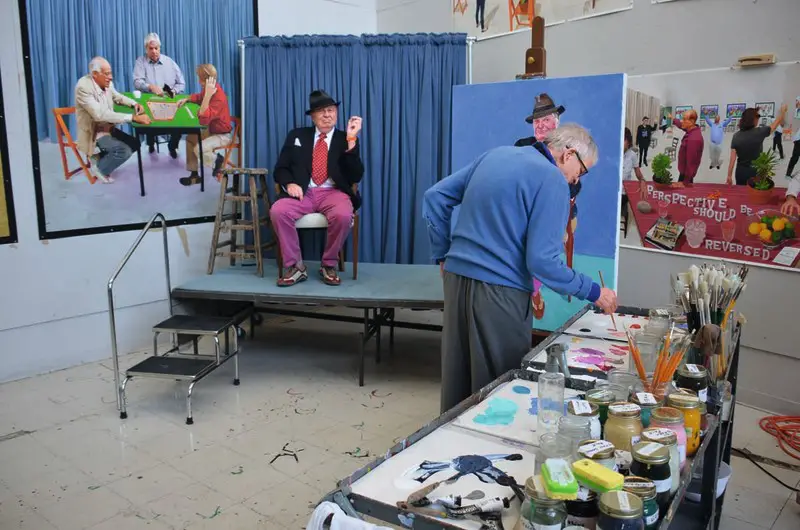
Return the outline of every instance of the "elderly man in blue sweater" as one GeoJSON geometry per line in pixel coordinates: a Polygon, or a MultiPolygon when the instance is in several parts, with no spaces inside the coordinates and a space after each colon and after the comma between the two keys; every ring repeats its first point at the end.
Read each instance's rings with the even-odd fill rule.
{"type": "Polygon", "coordinates": [[[710,169],[716,168],[720,169],[721,164],[722,146],[724,138],[724,130],[729,125],[733,118],[728,118],[720,124],[721,118],[718,113],[713,120],[707,115],[704,116],[705,121],[710,130],[710,139],[711,143],[710,152],[710,169]]]}
{"type": "Polygon", "coordinates": [[[577,184],[598,160],[597,146],[587,130],[578,125],[564,124],[545,137],[543,150],[501,147],[488,151],[468,166],[443,179],[425,193],[422,212],[428,226],[433,259],[441,265],[444,282],[444,310],[442,356],[442,411],[448,410],[508,370],[520,367],[521,360],[531,347],[532,311],[530,300],[534,277],[558,293],[593,302],[606,312],[613,312],[617,305],[615,292],[601,287],[587,276],[568,268],[562,259],[564,230],[570,211],[570,184],[577,184]],[[458,218],[451,231],[451,216],[455,206],[461,206],[458,218]]]}

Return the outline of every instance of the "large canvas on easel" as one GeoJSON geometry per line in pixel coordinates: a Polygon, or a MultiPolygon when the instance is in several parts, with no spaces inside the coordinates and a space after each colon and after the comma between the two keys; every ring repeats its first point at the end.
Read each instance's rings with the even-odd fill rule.
{"type": "MultiPolygon", "coordinates": [[[[543,79],[457,86],[453,95],[453,123],[452,166],[454,171],[467,165],[484,152],[495,147],[513,145],[517,139],[533,136],[533,128],[524,120],[532,111],[535,96],[542,92],[548,93],[558,105],[565,105],[566,111],[561,117],[561,123],[574,122],[588,128],[597,142],[599,150],[599,161],[582,180],[582,188],[577,199],[578,212],[573,267],[600,282],[598,271],[602,271],[606,285],[616,289],[619,234],[624,115],[626,101],[626,76],[622,74],[607,75],[554,79],[543,79]]],[[[544,287],[545,312],[542,319],[534,320],[533,329],[551,331],[561,326],[587,303],[574,298],[570,300],[544,287]]]]}

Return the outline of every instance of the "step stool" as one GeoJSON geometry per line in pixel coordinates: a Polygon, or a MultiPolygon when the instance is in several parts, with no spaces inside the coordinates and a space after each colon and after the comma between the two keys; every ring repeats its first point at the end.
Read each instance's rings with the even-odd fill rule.
{"type": "Polygon", "coordinates": [[[228,168],[222,171],[220,178],[220,194],[215,221],[208,267],[208,274],[213,274],[216,257],[230,257],[230,266],[236,265],[236,258],[247,259],[255,258],[258,276],[263,277],[263,251],[276,246],[276,240],[262,246],[261,239],[261,227],[269,224],[268,214],[263,219],[260,215],[259,199],[264,200],[265,206],[264,211],[268,212],[268,201],[266,179],[267,169],[228,168]],[[238,245],[238,231],[253,231],[253,245],[238,245]],[[230,239],[220,242],[219,239],[223,224],[230,222],[230,239]],[[244,219],[244,208],[249,202],[251,210],[251,220],[244,219]],[[249,188],[247,192],[242,191],[242,177],[247,177],[249,188]],[[225,208],[227,203],[231,203],[230,213],[225,213],[225,208]]]}
{"type": "Polygon", "coordinates": [[[234,358],[235,374],[233,385],[240,385],[238,359],[240,330],[237,325],[236,318],[182,315],[174,315],[153,327],[153,355],[127,370],[125,378],[121,385],[121,400],[120,419],[127,418],[125,390],[128,383],[133,377],[146,377],[189,381],[187,397],[187,415],[186,424],[193,424],[191,401],[192,394],[195,384],[230,359],[234,358]],[[214,338],[215,355],[200,355],[198,351],[198,340],[206,335],[214,338]],[[173,333],[173,348],[160,356],[157,351],[158,336],[162,333],[173,333]],[[179,338],[191,340],[193,344],[193,354],[181,354],[179,338]],[[235,348],[231,352],[229,338],[229,331],[233,332],[235,348]],[[220,343],[220,334],[225,335],[225,349],[223,353],[220,343]]]}

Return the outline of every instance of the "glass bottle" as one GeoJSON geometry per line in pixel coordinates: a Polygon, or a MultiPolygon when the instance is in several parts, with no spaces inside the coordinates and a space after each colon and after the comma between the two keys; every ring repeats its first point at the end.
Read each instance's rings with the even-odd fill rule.
{"type": "Polygon", "coordinates": [[[538,387],[538,399],[537,432],[540,436],[547,433],[555,433],[558,429],[558,420],[563,416],[564,406],[565,378],[562,373],[544,373],[539,376],[537,383],[538,387]]]}
{"type": "Polygon", "coordinates": [[[600,513],[598,519],[597,530],[644,530],[643,507],[643,502],[639,497],[631,493],[624,491],[611,491],[601,495],[598,505],[600,513]]]}
{"type": "Polygon", "coordinates": [[[538,451],[536,455],[534,472],[535,476],[541,473],[541,466],[547,459],[552,458],[563,459],[570,463],[574,462],[573,445],[571,438],[555,433],[547,433],[540,438],[538,451]]]}
{"type": "Polygon", "coordinates": [[[669,463],[670,456],[669,449],[660,443],[652,442],[641,442],[634,445],[632,452],[632,463],[630,469],[631,474],[652,480],[656,487],[656,501],[662,515],[666,513],[670,502],[671,474],[669,463]]]}
{"type": "Polygon", "coordinates": [[[670,463],[671,481],[670,494],[674,495],[680,484],[680,455],[677,443],[677,435],[672,430],[660,428],[649,428],[642,431],[641,437],[641,441],[646,442],[653,442],[660,443],[668,448],[670,452],[670,463]]]}
{"type": "Polygon", "coordinates": [[[644,530],[655,530],[658,526],[660,515],[660,511],[656,499],[656,486],[652,481],[646,478],[637,476],[629,476],[624,479],[624,483],[623,490],[638,496],[643,501],[643,508],[644,530]]]}
{"type": "Polygon", "coordinates": [[[597,404],[586,401],[574,400],[569,400],[567,408],[567,414],[570,416],[575,416],[588,418],[590,422],[590,438],[599,439],[602,435],[599,413],[599,407],[597,404]]]}
{"type": "Polygon", "coordinates": [[[640,418],[641,410],[639,406],[631,403],[621,402],[617,402],[610,405],[608,412],[609,416],[605,426],[604,439],[612,443],[617,450],[631,452],[632,443],[638,442],[642,429],[641,419],[640,418]]]}
{"type": "Polygon", "coordinates": [[[683,414],[680,410],[670,407],[660,407],[652,411],[651,418],[650,428],[659,428],[668,429],[675,433],[676,436],[681,469],[683,469],[686,461],[687,451],[687,437],[684,425],[684,419],[683,414]]]}
{"type": "Polygon", "coordinates": [[[577,459],[577,450],[581,442],[591,438],[591,424],[589,418],[577,416],[568,416],[560,417],[559,422],[558,434],[570,439],[573,455],[573,461],[577,459]]]}
{"type": "Polygon", "coordinates": [[[614,472],[618,471],[615,454],[615,448],[613,444],[605,440],[590,439],[581,443],[578,449],[578,457],[583,458],[590,459],[614,472]]]}
{"type": "Polygon", "coordinates": [[[542,494],[543,489],[541,486],[540,477],[529,477],[525,485],[525,498],[522,504],[519,520],[515,530],[561,530],[566,522],[567,512],[563,501],[551,499],[542,494]]]}
{"type": "Polygon", "coordinates": [[[687,440],[686,445],[686,455],[689,457],[694,455],[697,451],[700,445],[700,438],[702,427],[702,420],[700,410],[700,399],[690,391],[681,389],[681,391],[670,395],[667,402],[669,406],[682,412],[684,417],[684,425],[687,440]]]}
{"type": "MultiPolygon", "coordinates": [[[[640,380],[637,374],[617,369],[611,369],[607,375],[607,381],[611,384],[617,384],[628,389],[628,395],[640,380]]],[[[627,399],[627,394],[624,398],[627,399]]]]}

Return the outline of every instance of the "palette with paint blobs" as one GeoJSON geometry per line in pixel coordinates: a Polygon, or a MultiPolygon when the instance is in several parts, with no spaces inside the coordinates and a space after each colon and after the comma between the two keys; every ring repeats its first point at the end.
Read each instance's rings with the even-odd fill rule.
{"type": "MultiPolygon", "coordinates": [[[[629,371],[630,367],[630,352],[627,343],[618,342],[613,340],[607,340],[569,335],[561,335],[554,339],[553,344],[566,344],[568,348],[566,354],[568,367],[573,375],[588,375],[605,378],[605,373],[613,369],[629,371]]],[[[535,368],[543,369],[547,361],[547,351],[543,350],[530,360],[530,365],[535,368]]]]}
{"type": "Polygon", "coordinates": [[[633,332],[644,328],[649,320],[647,316],[642,316],[626,314],[614,314],[614,318],[616,322],[616,330],[614,327],[611,317],[601,312],[588,311],[565,330],[565,333],[572,335],[586,337],[622,342],[627,342],[627,337],[625,332],[626,328],[633,332]]]}

